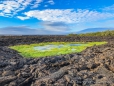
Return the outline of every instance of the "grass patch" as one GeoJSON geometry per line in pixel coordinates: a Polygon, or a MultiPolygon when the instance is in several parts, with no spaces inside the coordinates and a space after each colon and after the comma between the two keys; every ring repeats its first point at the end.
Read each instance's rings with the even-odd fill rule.
{"type": "Polygon", "coordinates": [[[48,42],[44,43],[33,44],[27,45],[22,45],[10,46],[10,48],[15,50],[19,52],[19,54],[20,54],[25,57],[30,58],[30,57],[34,58],[39,57],[52,56],[64,54],[68,54],[77,52],[81,52],[82,51],[88,47],[90,47],[94,45],[100,45],[108,43],[106,42],[85,42],[87,43],[83,42],[48,42]],[[42,47],[40,46],[45,46],[46,45],[54,45],[58,46],[61,45],[65,45],[61,48],[58,48],[56,47],[49,50],[43,50],[45,51],[39,50],[35,50],[34,48],[39,46],[42,47]],[[69,44],[81,44],[81,46],[69,46],[69,44]]]}

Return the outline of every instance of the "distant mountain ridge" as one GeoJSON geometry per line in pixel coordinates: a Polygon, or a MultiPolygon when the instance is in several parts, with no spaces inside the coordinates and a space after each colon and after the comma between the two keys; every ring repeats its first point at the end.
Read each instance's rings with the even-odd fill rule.
{"type": "Polygon", "coordinates": [[[87,33],[96,32],[100,32],[108,30],[114,30],[114,28],[89,28],[76,32],[76,34],[87,33]]]}

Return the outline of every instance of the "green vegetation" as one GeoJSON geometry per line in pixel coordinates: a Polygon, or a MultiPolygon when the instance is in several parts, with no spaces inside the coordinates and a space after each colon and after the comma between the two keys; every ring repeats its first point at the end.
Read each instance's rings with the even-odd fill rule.
{"type": "Polygon", "coordinates": [[[114,30],[106,30],[108,31],[96,32],[91,33],[79,34],[68,34],[68,36],[114,36],[114,30]]]}
{"type": "Polygon", "coordinates": [[[21,55],[25,57],[30,57],[28,58],[33,57],[31,58],[35,57],[39,57],[52,56],[64,54],[67,54],[76,52],[80,52],[87,48],[88,47],[95,45],[101,45],[106,43],[108,42],[88,42],[86,43],[82,42],[84,43],[80,42],[82,43],[78,42],[48,42],[46,43],[33,44],[27,45],[21,45],[11,46],[10,48],[18,51],[21,55]],[[60,48],[53,48],[49,50],[43,51],[39,50],[35,50],[34,47],[42,46],[49,45],[51,45],[49,44],[58,46],[61,45],[66,45],[64,47],[60,48]],[[68,44],[83,44],[80,46],[68,46],[68,44]]]}

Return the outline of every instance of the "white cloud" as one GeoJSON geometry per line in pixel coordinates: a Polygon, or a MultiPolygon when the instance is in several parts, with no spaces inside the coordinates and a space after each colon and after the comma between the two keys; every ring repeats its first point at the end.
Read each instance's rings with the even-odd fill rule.
{"type": "Polygon", "coordinates": [[[2,13],[0,13],[0,16],[4,16],[4,14],[2,13]]]}
{"type": "Polygon", "coordinates": [[[42,1],[43,3],[43,0],[36,0],[31,8],[37,8],[39,6],[42,1]]]}
{"type": "MultiPolygon", "coordinates": [[[[29,8],[35,8],[38,7],[39,5],[43,0],[34,0],[34,4],[31,4],[33,2],[33,0],[4,0],[4,1],[0,2],[0,14],[2,13],[3,15],[2,16],[12,16],[18,13],[19,11],[22,11],[25,10],[28,6],[29,8]],[[30,6],[30,7],[29,6],[30,6]]],[[[0,16],[1,16],[1,15],[0,16]]]]}
{"type": "MultiPolygon", "coordinates": [[[[28,6],[29,10],[32,9],[39,7],[40,5],[44,0],[4,0],[0,2],[0,14],[2,13],[4,15],[0,15],[0,16],[13,16],[19,12],[25,10],[28,6]]],[[[54,5],[55,4],[53,0],[49,0],[45,1],[52,5],[54,5]]]]}
{"type": "Polygon", "coordinates": [[[8,0],[4,1],[1,3],[0,4],[0,10],[2,14],[3,12],[4,16],[8,14],[11,16],[22,10],[23,10],[33,1],[31,0],[14,0],[10,1],[10,0],[7,1],[8,0]]]}
{"type": "Polygon", "coordinates": [[[48,3],[52,5],[56,4],[55,3],[53,0],[49,0],[48,3]]]}
{"type": "Polygon", "coordinates": [[[30,18],[28,17],[17,16],[17,18],[20,18],[18,19],[25,20],[30,18]]]}
{"type": "Polygon", "coordinates": [[[114,3],[113,5],[106,7],[101,10],[105,11],[108,11],[113,12],[114,10],[114,3]]]}
{"type": "MultiPolygon", "coordinates": [[[[73,23],[88,22],[100,20],[111,18],[114,18],[114,14],[106,12],[101,12],[93,11],[85,10],[77,9],[79,10],[67,9],[48,9],[44,10],[34,10],[27,12],[24,13],[24,15],[28,18],[26,19],[33,17],[33,18],[37,18],[39,20],[45,21],[58,22],[73,23]]],[[[21,19],[21,16],[19,16],[17,17],[21,19]]]]}

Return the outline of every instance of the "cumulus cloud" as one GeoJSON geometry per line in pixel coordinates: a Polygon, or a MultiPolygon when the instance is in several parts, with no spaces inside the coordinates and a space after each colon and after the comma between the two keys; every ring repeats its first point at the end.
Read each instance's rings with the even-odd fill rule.
{"type": "MultiPolygon", "coordinates": [[[[94,11],[86,10],[86,9],[84,10],[80,9],[76,10],[70,9],[48,9],[44,10],[34,10],[27,12],[24,13],[24,17],[25,16],[29,18],[34,17],[32,18],[37,18],[39,20],[45,21],[58,22],[73,23],[88,22],[100,20],[111,18],[114,18],[114,14],[106,12],[102,12],[94,11]]],[[[18,16],[19,19],[20,18],[22,16],[18,16]]]]}

